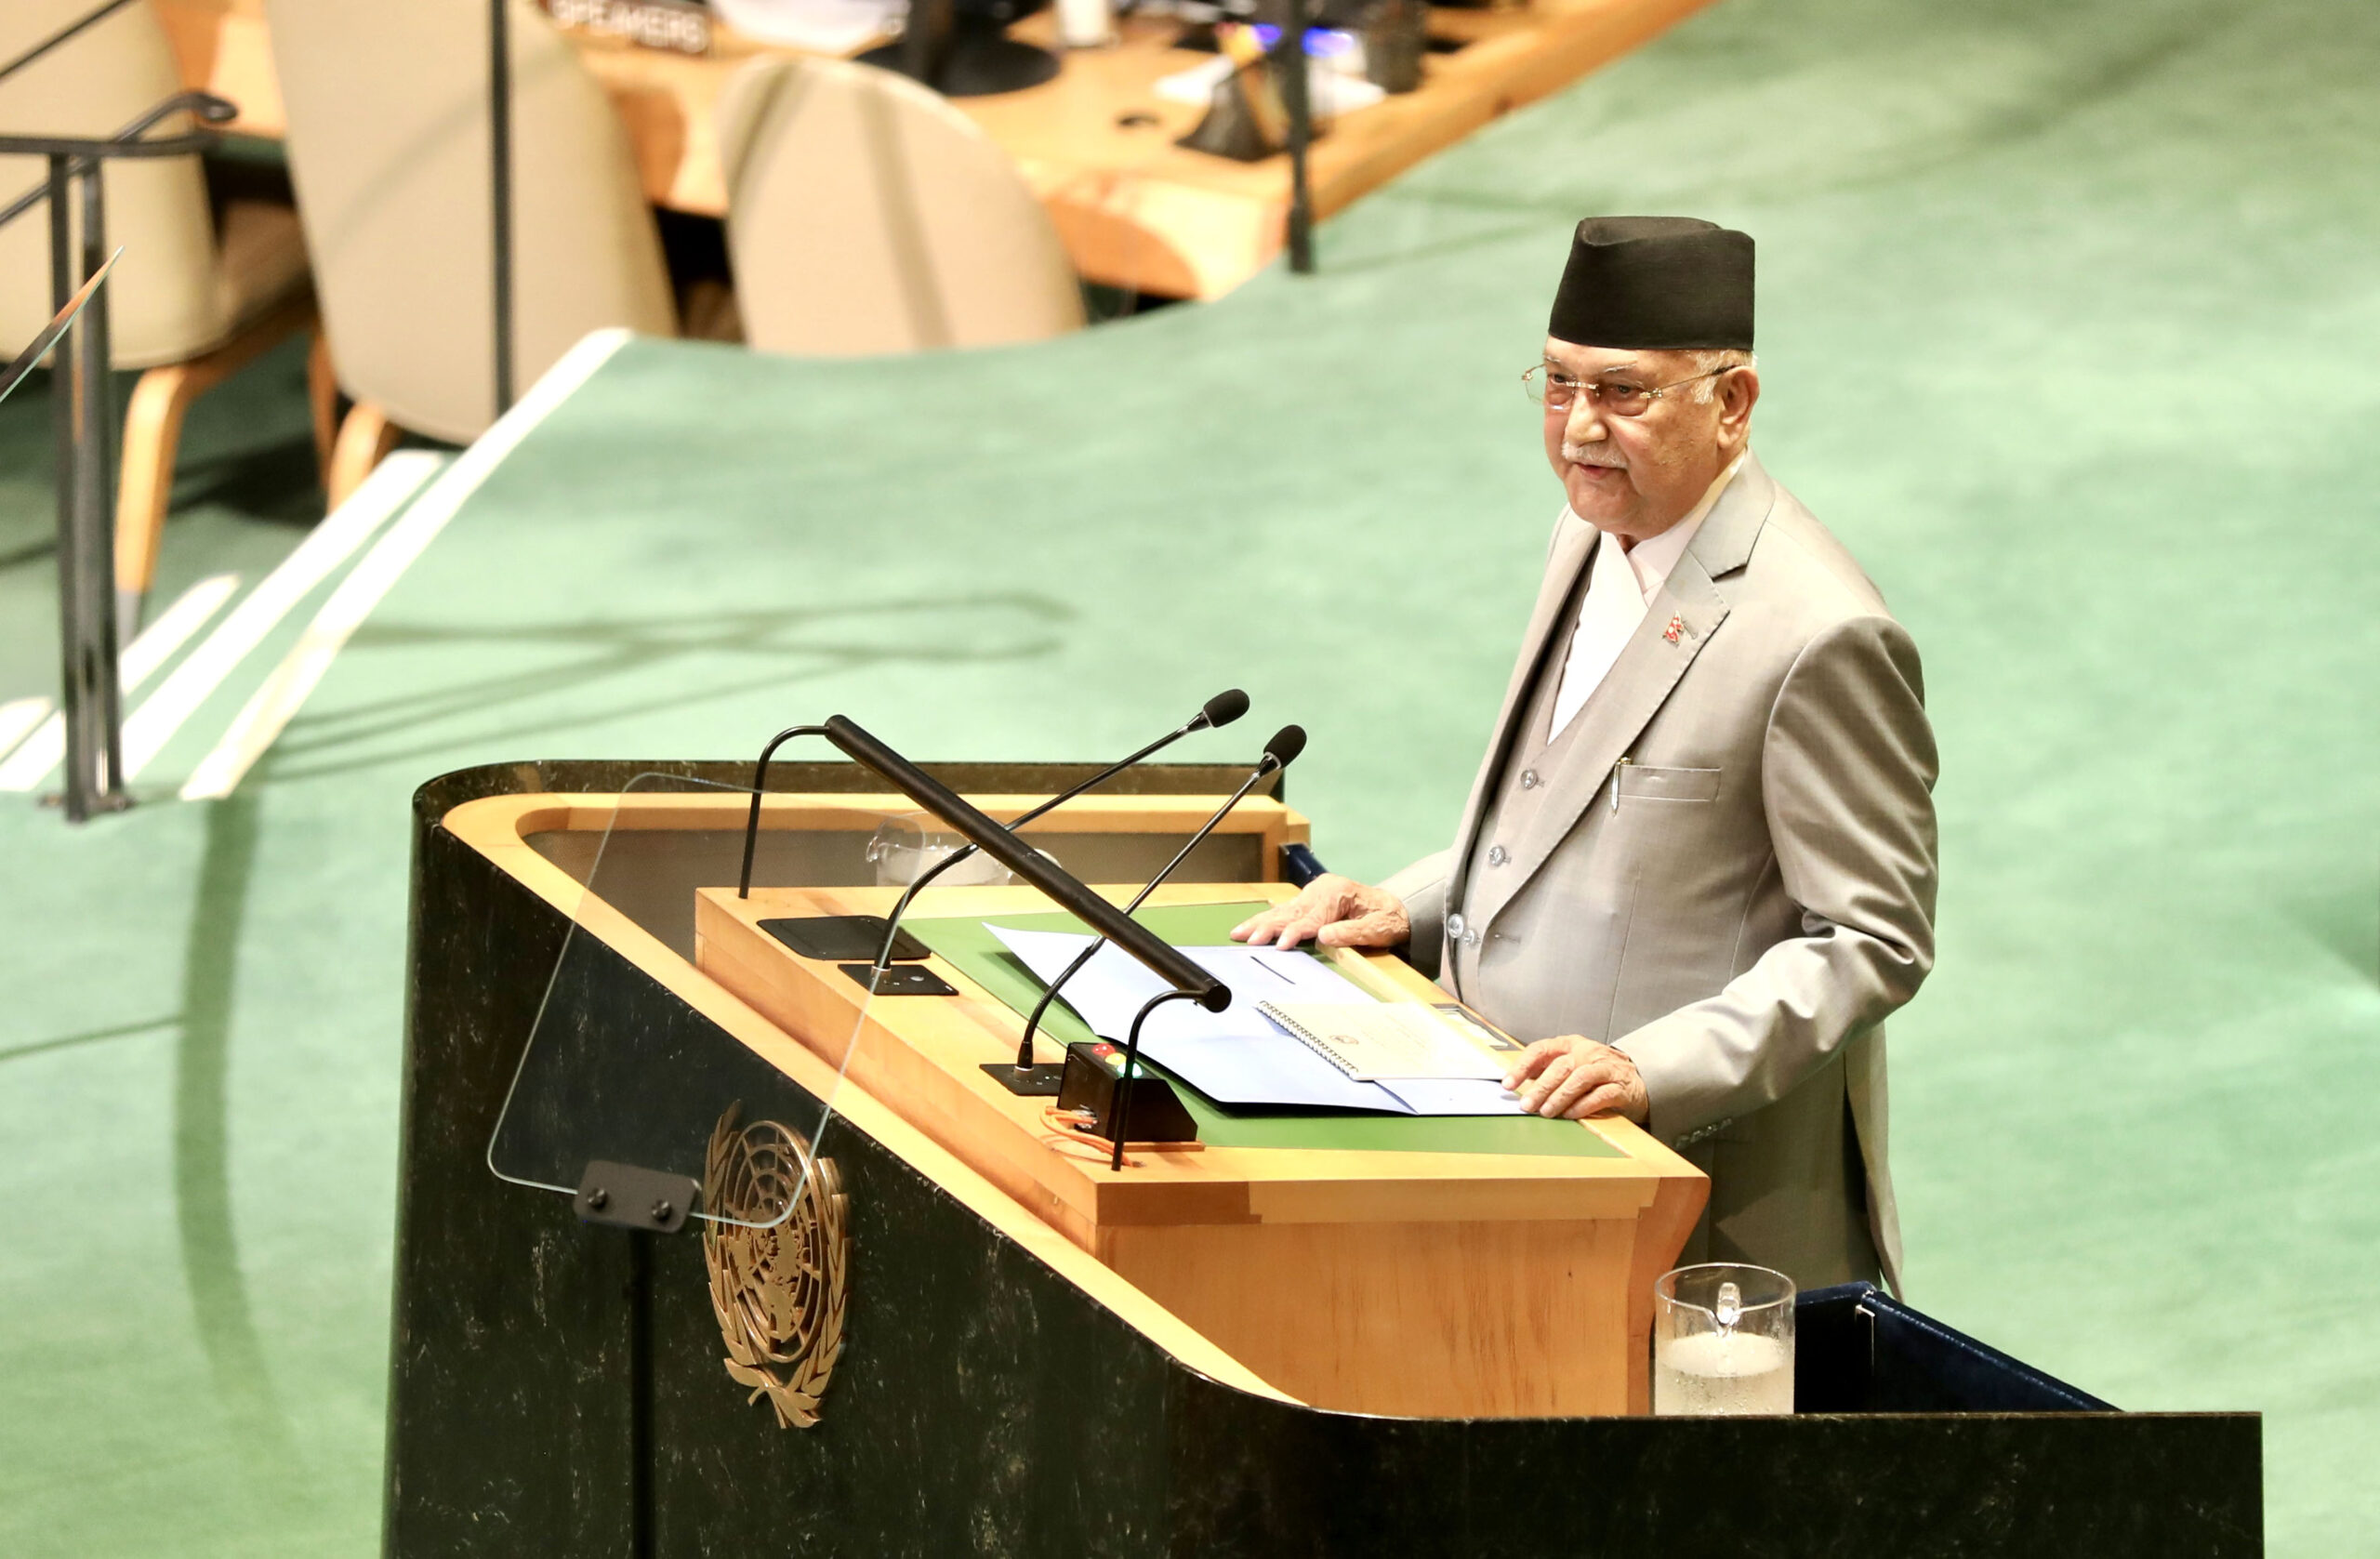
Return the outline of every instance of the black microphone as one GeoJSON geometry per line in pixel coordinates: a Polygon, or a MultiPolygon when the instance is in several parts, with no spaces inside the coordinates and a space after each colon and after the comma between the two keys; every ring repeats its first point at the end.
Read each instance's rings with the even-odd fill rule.
{"type": "MultiPolygon", "coordinates": [[[[1292,724],[1277,732],[1250,776],[1134,899],[1126,913],[1138,906],[1163,879],[1177,868],[1194,847],[1210,833],[1257,783],[1282,769],[1302,752],[1307,737],[1302,727],[1292,724]]],[[[1121,1172],[1123,1154],[1136,1076],[1142,1027],[1151,1013],[1167,1001],[1183,998],[1188,993],[1174,990],[1154,997],[1138,1011],[1129,1032],[1123,1065],[1114,1095],[1111,1172],[1121,1172]]],[[[1064,973],[1062,981],[1087,960],[1087,956],[1064,973]]]]}
{"type": "MultiPolygon", "coordinates": [[[[1232,723],[1245,713],[1250,702],[1243,690],[1230,689],[1210,698],[1191,720],[1142,748],[1016,817],[1006,826],[1012,833],[1138,763],[1183,737],[1204,729],[1215,729],[1232,723]]],[[[980,852],[972,842],[953,852],[913,879],[890,917],[884,957],[879,959],[879,971],[888,959],[900,920],[917,893],[944,873],[980,852]]]]}
{"type": "Polygon", "coordinates": [[[1230,988],[1175,948],[1144,928],[1061,867],[912,762],[845,717],[836,715],[825,721],[822,733],[852,758],[871,769],[1036,889],[1110,939],[1177,989],[1187,992],[1210,1011],[1223,1011],[1233,1000],[1230,988]]]}
{"type": "MultiPolygon", "coordinates": [[[[1250,703],[1244,691],[1232,688],[1213,696],[1187,721],[1150,744],[1016,817],[1006,826],[1012,833],[1138,763],[1189,733],[1231,724],[1245,713],[1250,703]]],[[[938,878],[981,851],[977,844],[968,843],[933,864],[911,881],[886,919],[884,939],[875,961],[871,990],[892,960],[902,921],[915,897],[938,878]]],[[[1052,1091],[1055,1086],[1036,1084],[1033,1091],[1052,1091]]]]}
{"type": "MultiPolygon", "coordinates": [[[[1307,737],[1302,727],[1292,723],[1276,733],[1250,775],[1170,860],[1125,907],[1127,916],[1139,907],[1183,863],[1194,848],[1205,839],[1255,786],[1286,767],[1302,752],[1307,737]]],[[[1028,1017],[1012,1071],[1021,1074],[1034,1073],[1032,1042],[1048,1008],[1065,983],[1089,962],[1107,939],[1103,937],[1090,945],[1047,987],[1042,997],[1028,1017]]],[[[1128,1062],[1136,1055],[1137,1023],[1133,1038],[1128,1039],[1128,1062]]],[[[995,1063],[983,1068],[997,1075],[1002,1068],[995,1063]]]]}
{"type": "MultiPolygon", "coordinates": [[[[1192,733],[1228,725],[1245,714],[1250,703],[1246,693],[1235,687],[1213,696],[1187,721],[1155,741],[1016,818],[1008,826],[1012,831],[1088,791],[1192,733]]],[[[780,733],[767,745],[755,767],[738,897],[747,899],[767,767],[778,746],[795,735],[824,734],[824,726],[797,726],[780,733]]],[[[890,919],[894,931],[912,896],[937,876],[977,852],[978,847],[972,843],[945,857],[915,880],[890,919]]],[[[892,931],[887,931],[887,956],[892,945],[892,931]]],[[[888,960],[879,958],[879,969],[888,960]]]]}
{"type": "Polygon", "coordinates": [[[1291,724],[1277,730],[1263,753],[1255,778],[1260,780],[1285,768],[1301,755],[1307,743],[1307,734],[1302,726],[1291,724]]]}
{"type": "Polygon", "coordinates": [[[1250,702],[1248,694],[1241,689],[1228,689],[1208,700],[1197,716],[1184,728],[1185,732],[1202,729],[1215,729],[1231,724],[1247,713],[1250,702]]]}

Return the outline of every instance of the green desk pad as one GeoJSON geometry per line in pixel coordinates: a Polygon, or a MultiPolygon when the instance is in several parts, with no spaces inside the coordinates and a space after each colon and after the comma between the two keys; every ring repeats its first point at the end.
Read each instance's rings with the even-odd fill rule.
{"type": "MultiPolygon", "coordinates": [[[[1341,1111],[1256,1111],[1225,1109],[1176,1078],[1171,1079],[1198,1127],[1199,1140],[1211,1145],[1372,1151],[1621,1157],[1620,1151],[1575,1122],[1524,1116],[1415,1116],[1341,1111]]],[[[1021,1017],[1029,1011],[1043,991],[1040,981],[993,935],[979,917],[905,920],[906,929],[1021,1017]]],[[[1266,905],[1260,902],[1146,907],[1133,918],[1176,945],[1215,945],[1228,942],[1230,929],[1266,905]]],[[[1014,930],[1088,931],[1083,923],[1064,912],[993,917],[993,923],[1014,930]]],[[[1061,1044],[1097,1037],[1076,1014],[1055,1002],[1044,1019],[1043,1032],[1061,1044]]]]}

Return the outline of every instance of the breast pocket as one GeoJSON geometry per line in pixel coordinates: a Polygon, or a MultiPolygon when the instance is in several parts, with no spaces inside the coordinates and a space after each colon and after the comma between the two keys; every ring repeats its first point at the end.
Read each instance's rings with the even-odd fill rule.
{"type": "Polygon", "coordinates": [[[1716,768],[1675,768],[1626,763],[1616,770],[1618,793],[1622,801],[1638,799],[1687,802],[1711,802],[1719,797],[1723,771],[1716,768]]]}

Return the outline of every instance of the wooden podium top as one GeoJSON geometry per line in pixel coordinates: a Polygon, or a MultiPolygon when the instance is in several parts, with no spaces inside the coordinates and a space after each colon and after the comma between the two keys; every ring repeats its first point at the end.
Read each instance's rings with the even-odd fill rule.
{"type": "MultiPolygon", "coordinates": [[[[1047,1122],[1048,1099],[1017,1097],[982,1071],[982,1064],[1013,1057],[1023,1026],[1017,1014],[945,958],[927,961],[960,993],[947,997],[871,997],[833,961],[801,958],[759,927],[760,920],[789,916],[888,913],[900,892],[892,888],[755,890],[747,900],[725,887],[697,893],[698,966],[804,1042],[852,1083],[897,1107],[1086,1249],[1095,1249],[1101,1230],[1125,1224],[1578,1219],[1635,1214],[1652,1206],[1668,1182],[1699,1182],[1699,1173],[1626,1120],[1548,1124],[1548,1130],[1588,1132],[1616,1150],[1608,1157],[1496,1152],[1351,1151],[1323,1146],[1132,1148],[1122,1171],[1110,1170],[1105,1152],[1047,1122]]],[[[989,918],[1051,909],[1048,901],[1029,887],[931,889],[911,916],[989,918]]],[[[1444,999],[1444,993],[1394,956],[1337,950],[1332,961],[1378,994],[1444,999]]],[[[1153,905],[1282,899],[1295,892],[1285,883],[1236,885],[1186,884],[1159,889],[1153,905]]],[[[1061,1059],[1058,1046],[1038,1039],[1039,1060],[1061,1059]]],[[[1136,889],[1101,890],[1120,904],[1136,889]]]]}
{"type": "MultiPolygon", "coordinates": [[[[954,101],[1009,152],[1049,209],[1079,272],[1089,280],[1168,297],[1210,298],[1231,289],[1266,265],[1284,244],[1289,175],[1285,155],[1247,165],[1174,146],[1204,111],[1156,96],[1157,81],[1213,57],[1171,47],[1179,23],[1126,18],[1116,47],[1064,53],[1064,68],[1052,82],[1019,92],[954,101]]],[[[1342,117],[1314,145],[1310,165],[1315,215],[1328,217],[1422,159],[1654,37],[1710,0],[1539,0],[1523,7],[1434,11],[1431,35],[1450,51],[1429,54],[1421,88],[1342,117]]],[[[741,35],[714,19],[712,53],[698,57],[649,49],[575,30],[569,34],[621,111],[648,197],[659,206],[722,216],[726,201],[713,123],[726,79],[753,54],[784,50],[741,35]]],[[[166,28],[186,86],[217,91],[241,106],[234,131],[278,139],[286,130],[261,0],[150,0],[166,28]]],[[[1017,24],[1015,36],[1048,46],[1055,42],[1047,12],[1017,24]]],[[[457,46],[484,48],[477,32],[457,46]]]]}

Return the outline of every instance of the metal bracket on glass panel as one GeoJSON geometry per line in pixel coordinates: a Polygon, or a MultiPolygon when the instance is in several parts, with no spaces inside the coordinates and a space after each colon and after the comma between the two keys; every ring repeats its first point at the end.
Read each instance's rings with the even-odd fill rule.
{"type": "Polygon", "coordinates": [[[700,1196],[700,1183],[692,1178],[611,1161],[596,1160],[588,1163],[574,1198],[574,1208],[582,1221],[652,1233],[675,1233],[685,1225],[700,1196]]]}

